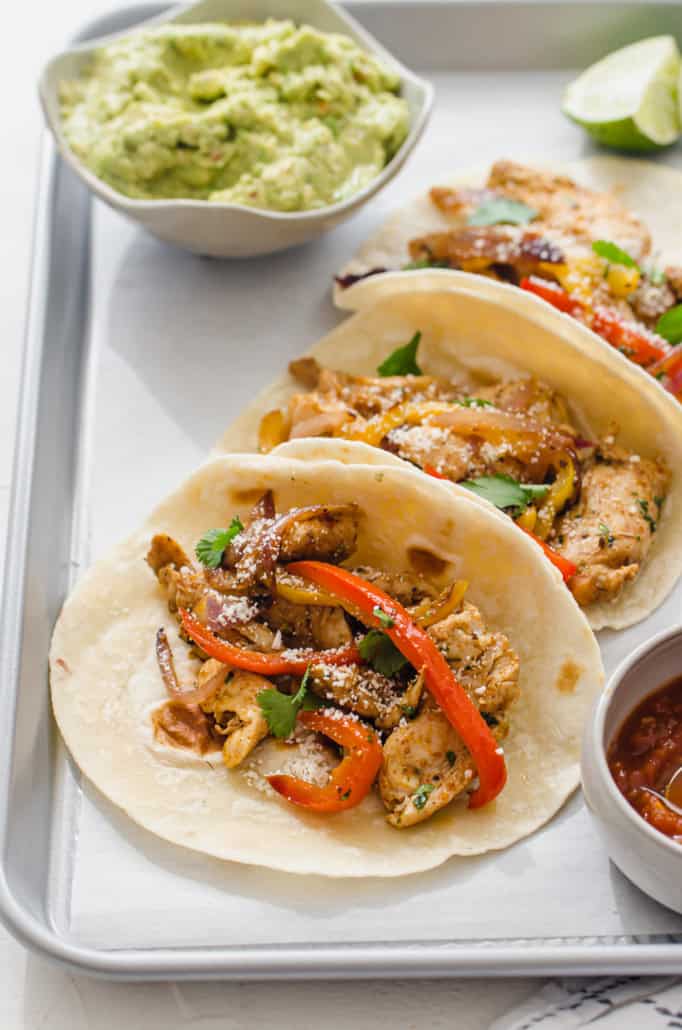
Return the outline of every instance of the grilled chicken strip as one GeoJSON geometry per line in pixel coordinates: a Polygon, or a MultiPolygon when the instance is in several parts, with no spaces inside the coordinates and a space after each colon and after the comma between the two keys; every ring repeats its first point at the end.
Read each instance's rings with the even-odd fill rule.
{"type": "Polygon", "coordinates": [[[422,676],[415,677],[410,685],[403,692],[396,682],[365,666],[340,666],[320,665],[311,667],[309,687],[321,700],[332,701],[343,710],[353,712],[361,717],[373,720],[379,729],[393,729],[408,713],[417,709],[423,689],[422,676]]]}
{"type": "Polygon", "coordinates": [[[501,159],[492,166],[486,186],[489,190],[525,204],[537,211],[540,216],[532,225],[546,225],[566,235],[587,240],[607,240],[615,242],[636,260],[644,258],[650,252],[651,240],[648,230],[638,218],[624,207],[614,194],[607,192],[595,192],[574,182],[571,178],[501,159]]]}
{"type": "Polygon", "coordinates": [[[578,571],[568,584],[579,604],[583,606],[596,602],[615,599],[626,583],[635,578],[650,547],[669,484],[669,475],[662,462],[630,455],[616,444],[601,444],[584,470],[579,503],[557,521],[550,543],[552,547],[577,565],[578,571]]]}
{"type": "Polygon", "coordinates": [[[279,557],[282,562],[292,562],[302,560],[315,560],[339,563],[347,559],[355,551],[357,539],[359,512],[355,504],[322,506],[318,515],[304,521],[295,521],[286,526],[282,535],[279,557]]]}
{"type": "MultiPolygon", "coordinates": [[[[213,719],[213,732],[225,738],[222,750],[224,764],[230,769],[237,767],[269,732],[267,721],[257,701],[258,693],[272,687],[269,680],[261,676],[242,670],[231,671],[224,665],[225,680],[211,697],[201,705],[202,711],[213,719]]],[[[220,670],[221,663],[209,658],[202,668],[197,686],[220,670]]]]}
{"type": "Polygon", "coordinates": [[[267,611],[268,624],[282,633],[285,639],[291,638],[297,647],[312,647],[318,649],[333,649],[342,647],[352,642],[352,634],[342,609],[338,607],[293,604],[277,596],[267,611]]]}
{"type": "MultiPolygon", "coordinates": [[[[387,819],[394,826],[401,828],[424,821],[470,786],[476,773],[469,752],[444,715],[428,698],[416,719],[397,726],[384,745],[384,758],[379,782],[381,798],[389,812],[387,819]]],[[[478,708],[483,712],[497,739],[502,739],[508,731],[507,711],[518,695],[519,659],[504,634],[487,631],[478,608],[464,601],[459,609],[431,627],[428,632],[445,656],[462,685],[478,708]]]]}

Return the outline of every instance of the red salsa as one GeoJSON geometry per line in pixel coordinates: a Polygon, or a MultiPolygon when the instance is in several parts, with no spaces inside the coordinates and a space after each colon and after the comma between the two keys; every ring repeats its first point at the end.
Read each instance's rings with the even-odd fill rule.
{"type": "Polygon", "coordinates": [[[669,837],[682,843],[682,677],[677,677],[645,698],[627,718],[609,747],[608,764],[616,784],[626,799],[648,823],[669,837]]]}

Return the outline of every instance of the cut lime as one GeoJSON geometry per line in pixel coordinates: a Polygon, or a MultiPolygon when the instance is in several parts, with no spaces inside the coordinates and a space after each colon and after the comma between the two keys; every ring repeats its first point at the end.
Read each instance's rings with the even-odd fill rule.
{"type": "Polygon", "coordinates": [[[650,150],[676,142],[682,129],[678,92],[681,65],[679,52],[675,39],[670,35],[649,38],[615,51],[589,68],[569,85],[564,96],[562,109],[565,114],[584,128],[601,143],[626,150],[650,150]]]}

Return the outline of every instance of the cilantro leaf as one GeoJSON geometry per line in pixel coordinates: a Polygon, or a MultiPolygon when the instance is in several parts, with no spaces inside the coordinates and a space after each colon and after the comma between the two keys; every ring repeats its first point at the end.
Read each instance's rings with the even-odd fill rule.
{"type": "Polygon", "coordinates": [[[499,197],[484,202],[472,212],[468,219],[468,224],[472,226],[485,226],[505,223],[516,225],[526,224],[538,217],[538,212],[527,205],[510,199],[499,197]]]}
{"type": "Polygon", "coordinates": [[[607,261],[614,264],[619,264],[627,267],[638,268],[637,262],[625,251],[616,244],[610,241],[604,240],[597,240],[592,243],[592,248],[593,252],[607,261]]]}
{"type": "Polygon", "coordinates": [[[656,332],[674,346],[682,341],[682,304],[678,304],[664,313],[659,319],[656,325],[656,332]]]}
{"type": "Polygon", "coordinates": [[[420,785],[416,792],[412,796],[413,803],[416,808],[421,811],[425,806],[428,798],[435,788],[435,785],[431,783],[425,783],[420,785]]]}
{"type": "Polygon", "coordinates": [[[458,399],[457,403],[461,406],[469,408],[484,408],[495,407],[490,401],[475,397],[466,396],[458,399]]]}
{"type": "Polygon", "coordinates": [[[212,529],[206,532],[196,545],[195,552],[200,562],[210,568],[216,569],[221,563],[224,552],[230,543],[244,528],[239,517],[234,516],[228,529],[212,529]]]}
{"type": "Polygon", "coordinates": [[[293,731],[298,713],[302,709],[307,710],[319,706],[312,699],[307,697],[307,688],[310,672],[309,665],[300,683],[298,691],[293,695],[285,695],[273,687],[259,692],[256,698],[270,730],[275,737],[284,739],[290,736],[293,731]]]}
{"type": "Polygon", "coordinates": [[[408,664],[407,660],[395,646],[389,637],[382,630],[372,629],[359,641],[358,647],[361,657],[371,665],[373,669],[388,678],[393,676],[408,664]]]}
{"type": "Polygon", "coordinates": [[[463,480],[459,484],[501,509],[514,509],[520,513],[524,511],[529,504],[536,500],[541,500],[550,488],[548,484],[522,484],[510,476],[503,474],[495,474],[490,476],[485,476],[470,480],[463,480]]]}
{"type": "Polygon", "coordinates": [[[394,624],[394,620],[378,605],[373,608],[373,615],[377,618],[384,628],[391,628],[394,624]]]}
{"type": "Polygon", "coordinates": [[[652,265],[645,270],[645,273],[650,282],[654,285],[662,285],[666,283],[667,279],[664,271],[656,266],[652,265]]]}
{"type": "Polygon", "coordinates": [[[417,351],[421,338],[421,332],[417,331],[407,344],[394,350],[376,369],[380,377],[415,375],[419,376],[423,374],[416,360],[417,351]]]}
{"type": "Polygon", "coordinates": [[[401,267],[401,270],[415,270],[431,268],[448,268],[450,266],[447,260],[428,258],[424,258],[409,262],[401,267]]]}

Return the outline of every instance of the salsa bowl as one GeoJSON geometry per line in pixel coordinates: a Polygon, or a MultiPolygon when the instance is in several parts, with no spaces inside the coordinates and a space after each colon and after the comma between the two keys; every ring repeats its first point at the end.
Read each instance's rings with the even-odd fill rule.
{"type": "Polygon", "coordinates": [[[614,672],[604,692],[598,699],[584,734],[582,757],[582,785],[587,805],[597,824],[610,858],[626,877],[648,895],[674,911],[682,912],[682,845],[650,825],[629,803],[616,785],[607,760],[609,748],[625,721],[645,698],[679,676],[682,669],[682,626],[676,626],[657,635],[634,651],[614,672]]]}
{"type": "Polygon", "coordinates": [[[348,14],[326,0],[202,0],[196,3],[141,22],[129,30],[87,41],[63,51],[48,62],[39,80],[39,93],[46,120],[63,159],[97,197],[159,238],[199,254],[217,257],[249,257],[278,251],[302,244],[325,233],[348,218],[368,201],[396,175],[417,143],[429,118],[433,97],[433,86],[408,70],[348,14]],[[215,21],[248,20],[262,21],[268,18],[288,18],[309,24],[322,31],[342,33],[351,38],[363,49],[384,61],[401,78],[401,95],[409,107],[409,132],[401,146],[379,174],[361,190],[344,200],[329,206],[297,212],[282,212],[233,204],[193,199],[134,199],[120,193],[90,171],[69,146],[62,130],[58,91],[60,81],[79,77],[97,48],[140,29],[167,24],[186,24],[215,21]]]}

